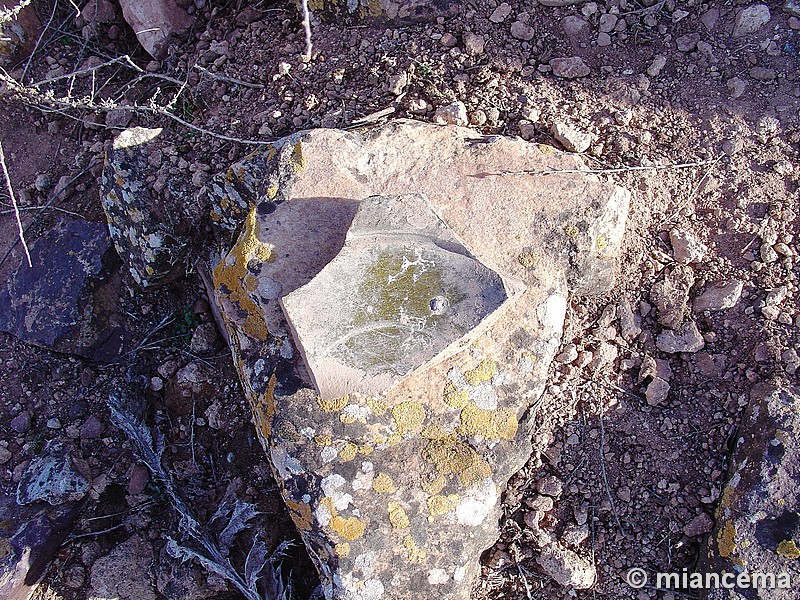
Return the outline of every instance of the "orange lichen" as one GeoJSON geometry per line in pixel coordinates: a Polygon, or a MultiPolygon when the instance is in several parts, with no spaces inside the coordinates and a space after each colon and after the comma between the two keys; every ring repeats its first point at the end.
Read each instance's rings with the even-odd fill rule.
{"type": "Polygon", "coordinates": [[[337,515],[332,517],[329,524],[330,528],[345,540],[352,541],[361,537],[364,535],[366,527],[365,523],[355,517],[344,518],[337,515]]]}
{"type": "Polygon", "coordinates": [[[298,529],[302,531],[306,531],[311,529],[312,517],[311,508],[308,504],[301,502],[295,502],[286,498],[285,502],[290,511],[290,516],[298,529]]]}

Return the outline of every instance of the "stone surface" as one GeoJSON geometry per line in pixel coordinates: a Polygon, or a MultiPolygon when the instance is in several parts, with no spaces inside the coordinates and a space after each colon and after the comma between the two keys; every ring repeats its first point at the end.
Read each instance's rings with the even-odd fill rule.
{"type": "Polygon", "coordinates": [[[92,566],[90,578],[91,586],[87,596],[89,600],[104,600],[112,598],[116,600],[156,600],[157,596],[151,581],[151,566],[154,561],[154,555],[150,543],[135,535],[117,546],[108,554],[96,560],[92,566]]]}
{"type": "Polygon", "coordinates": [[[557,122],[551,126],[551,132],[554,138],[568,150],[572,152],[582,153],[587,151],[591,145],[592,137],[590,133],[582,132],[563,123],[557,122]]]}
{"type": "Polygon", "coordinates": [[[505,2],[503,2],[495,8],[493,12],[490,14],[489,19],[492,23],[501,23],[505,21],[512,11],[511,5],[505,2]]]}
{"type": "Polygon", "coordinates": [[[168,0],[120,0],[119,4],[122,10],[123,16],[133,30],[142,46],[154,58],[163,58],[168,51],[167,41],[170,36],[186,30],[192,25],[193,19],[178,3],[168,0]]]}
{"type": "Polygon", "coordinates": [[[529,433],[519,420],[544,389],[549,364],[561,340],[567,293],[599,293],[613,282],[614,260],[619,254],[630,193],[580,173],[545,176],[498,176],[504,170],[582,168],[579,157],[517,139],[493,136],[477,141],[474,130],[397,120],[362,133],[320,129],[290,136],[212,179],[206,190],[218,234],[224,240],[239,230],[234,247],[209,259],[213,296],[224,321],[261,442],[269,454],[285,500],[318,569],[327,598],[468,598],[481,551],[496,541],[500,494],[508,479],[530,456],[529,433]],[[350,393],[330,400],[317,395],[288,329],[279,302],[316,277],[340,252],[360,201],[374,195],[390,196],[425,193],[432,210],[476,259],[504,278],[520,280],[528,287],[469,347],[422,371],[412,372],[385,394],[350,393]]]}
{"type": "Polygon", "coordinates": [[[664,352],[671,353],[677,353],[681,352],[692,353],[701,350],[705,345],[704,339],[698,330],[695,322],[686,322],[676,330],[666,330],[657,336],[656,341],[656,346],[664,352]]]}
{"type": "Polygon", "coordinates": [[[563,586],[568,588],[583,589],[588,589],[596,582],[597,574],[593,562],[562,546],[555,541],[543,547],[536,559],[537,564],[550,576],[563,586]]]}
{"type": "Polygon", "coordinates": [[[568,58],[553,58],[549,63],[553,70],[554,75],[558,77],[569,79],[584,77],[590,74],[591,70],[580,57],[570,57],[568,58]]]}
{"type": "Polygon", "coordinates": [[[32,268],[24,259],[0,290],[0,330],[10,333],[24,341],[60,352],[76,354],[103,361],[115,360],[128,349],[131,335],[123,329],[116,307],[120,279],[115,274],[117,264],[105,224],[66,219],[58,225],[49,230],[31,246],[32,268]]]}
{"type": "Polygon", "coordinates": [[[733,307],[739,302],[743,288],[743,281],[734,280],[730,282],[720,282],[709,285],[704,290],[695,300],[693,306],[695,312],[699,313],[707,310],[716,311],[728,309],[733,307]]]}
{"type": "Polygon", "coordinates": [[[505,302],[525,288],[519,281],[506,286],[499,275],[474,258],[430,208],[425,197],[418,194],[392,197],[374,196],[361,202],[341,251],[317,276],[304,286],[283,297],[280,301],[297,347],[302,353],[317,391],[325,401],[354,392],[370,395],[383,394],[417,368],[435,364],[469,345],[498,315],[498,311],[505,302]]]}
{"type": "Polygon", "coordinates": [[[758,31],[764,25],[769,22],[771,16],[769,8],[763,4],[756,4],[742,9],[737,13],[734,26],[732,33],[733,37],[740,37],[752,34],[758,31]]]}
{"type": "Polygon", "coordinates": [[[41,454],[33,459],[23,473],[18,485],[16,497],[19,504],[24,505],[39,501],[44,501],[52,505],[57,505],[82,499],[88,491],[90,486],[90,481],[76,466],[69,449],[58,443],[50,443],[41,454]]]}
{"type": "Polygon", "coordinates": [[[650,298],[657,308],[658,312],[658,322],[668,328],[675,329],[681,325],[687,310],[687,305],[689,298],[689,291],[694,283],[694,276],[692,270],[688,267],[679,265],[666,272],[664,278],[653,285],[650,294],[650,298]]]}
{"type": "Polygon", "coordinates": [[[709,249],[697,237],[694,233],[672,228],[669,233],[674,255],[676,261],[683,264],[696,263],[701,262],[709,249]]]}
{"type": "Polygon", "coordinates": [[[468,121],[468,117],[465,103],[458,101],[438,108],[437,109],[434,115],[434,122],[441,124],[460,125],[467,125],[468,121]]]}
{"type": "MultiPolygon", "coordinates": [[[[783,573],[791,579],[790,586],[772,590],[759,590],[758,598],[787,599],[796,597],[796,583],[800,578],[800,501],[797,493],[800,476],[800,451],[796,442],[800,433],[800,396],[797,389],[788,382],[779,380],[773,384],[759,384],[751,390],[749,404],[742,419],[727,478],[716,512],[716,524],[708,542],[708,552],[701,560],[697,570],[711,572],[737,572],[741,571],[779,574],[783,573]]],[[[717,600],[749,596],[750,590],[739,588],[733,590],[719,590],[708,596],[717,600]]]]}

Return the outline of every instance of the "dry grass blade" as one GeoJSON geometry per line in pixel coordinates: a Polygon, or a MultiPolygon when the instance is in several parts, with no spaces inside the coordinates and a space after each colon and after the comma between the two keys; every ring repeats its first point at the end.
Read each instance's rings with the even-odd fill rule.
{"type": "Polygon", "coordinates": [[[28,246],[24,236],[24,229],[21,220],[20,212],[17,203],[10,177],[7,167],[2,142],[0,142],[0,167],[2,169],[8,192],[9,193],[18,227],[18,237],[23,246],[29,267],[32,267],[32,262],[28,246]]]}

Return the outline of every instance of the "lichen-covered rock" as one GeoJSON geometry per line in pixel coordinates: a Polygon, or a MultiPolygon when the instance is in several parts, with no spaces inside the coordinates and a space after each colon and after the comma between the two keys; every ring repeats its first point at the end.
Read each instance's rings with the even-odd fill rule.
{"type": "Polygon", "coordinates": [[[209,278],[262,443],[269,454],[286,503],[320,573],[326,598],[467,598],[481,551],[498,539],[499,497],[510,476],[530,457],[529,433],[521,419],[543,390],[549,363],[560,344],[569,291],[606,290],[620,248],[630,193],[588,175],[569,173],[540,176],[510,172],[581,168],[580,158],[518,139],[480,136],[468,129],[399,121],[361,133],[322,129],[298,134],[246,159],[212,182],[206,191],[224,239],[238,226],[237,242],[212,258],[209,278]],[[394,196],[424,193],[432,211],[475,259],[505,280],[520,280],[526,288],[466,348],[422,369],[412,370],[383,393],[351,392],[331,399],[318,393],[292,337],[279,303],[317,276],[340,252],[361,200],[374,196],[394,196]]]}
{"type": "Polygon", "coordinates": [[[450,18],[457,15],[463,4],[462,0],[309,0],[308,7],[311,13],[326,21],[344,23],[352,21],[356,22],[383,22],[387,21],[404,22],[427,22],[435,20],[439,17],[450,18]]]}
{"type": "Polygon", "coordinates": [[[117,251],[136,283],[144,287],[165,282],[178,275],[183,267],[187,244],[185,217],[188,211],[184,206],[186,198],[177,183],[160,185],[158,192],[152,183],[154,155],[160,163],[162,129],[150,129],[135,127],[122,132],[114,139],[112,152],[107,158],[102,177],[101,200],[108,222],[108,228],[117,251]]]}
{"type": "Polygon", "coordinates": [[[58,443],[50,443],[41,455],[34,458],[23,473],[17,488],[17,502],[22,505],[28,504],[39,501],[44,501],[52,505],[57,505],[82,499],[89,490],[90,482],[86,475],[77,468],[69,449],[58,443]]]}
{"type": "Polygon", "coordinates": [[[747,598],[784,599],[796,598],[796,586],[800,576],[800,452],[796,443],[800,434],[800,395],[797,388],[785,381],[774,384],[760,384],[751,391],[750,402],[743,416],[735,449],[731,458],[728,478],[716,512],[716,525],[708,541],[708,553],[698,570],[704,572],[760,573],[785,574],[773,584],[774,589],[760,589],[756,596],[753,589],[715,590],[709,593],[708,598],[719,600],[743,597],[747,598]]]}
{"type": "Polygon", "coordinates": [[[279,300],[298,347],[302,353],[316,389],[326,401],[349,393],[382,394],[415,369],[440,361],[469,345],[491,321],[511,295],[523,291],[522,283],[510,281],[507,287],[499,275],[478,261],[455,237],[446,225],[431,211],[423,195],[409,195],[394,197],[374,196],[361,202],[341,252],[310,282],[279,300]]]}
{"type": "Polygon", "coordinates": [[[0,330],[10,333],[24,341],[60,352],[76,354],[103,361],[114,361],[129,348],[130,337],[116,311],[119,278],[116,274],[118,263],[115,258],[105,224],[70,219],[66,219],[49,231],[31,245],[32,268],[24,259],[0,290],[0,330]]]}

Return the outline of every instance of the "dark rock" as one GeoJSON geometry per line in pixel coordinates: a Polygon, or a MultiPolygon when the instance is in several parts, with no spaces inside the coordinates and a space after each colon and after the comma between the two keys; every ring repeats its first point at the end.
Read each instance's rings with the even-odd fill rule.
{"type": "Polygon", "coordinates": [[[116,311],[119,281],[115,275],[116,263],[105,224],[67,219],[37,240],[30,248],[33,267],[29,267],[26,260],[13,272],[0,293],[0,330],[8,332],[24,341],[60,352],[75,354],[102,361],[113,361],[127,350],[130,334],[126,332],[116,311]]]}
{"type": "Polygon", "coordinates": [[[157,596],[151,582],[151,566],[154,561],[154,554],[150,543],[144,540],[139,535],[135,535],[126,541],[114,547],[109,554],[95,561],[91,569],[91,584],[90,597],[111,598],[118,600],[156,600],[157,596]]]}
{"type": "Polygon", "coordinates": [[[95,416],[93,415],[85,420],[80,429],[80,438],[86,440],[99,438],[106,426],[95,416]]]}
{"type": "MultiPolygon", "coordinates": [[[[800,397],[798,389],[785,380],[772,384],[759,384],[751,390],[749,404],[742,419],[727,478],[716,512],[716,524],[707,552],[697,569],[702,572],[739,572],[743,568],[748,572],[771,573],[784,578],[782,587],[779,579],[776,584],[786,590],[786,577],[791,587],[800,581],[800,498],[797,493],[800,476],[800,450],[796,442],[800,434],[800,397]]],[[[716,600],[751,597],[749,588],[732,590],[717,590],[707,596],[716,600]]],[[[759,590],[758,598],[789,598],[777,590],[759,590]]]]}
{"type": "Polygon", "coordinates": [[[180,369],[166,387],[164,397],[165,404],[173,414],[180,416],[187,416],[192,414],[193,408],[198,401],[206,403],[216,394],[215,375],[213,370],[202,362],[193,362],[180,369]]]}
{"type": "Polygon", "coordinates": [[[0,523],[0,597],[7,600],[26,600],[32,596],[46,568],[72,529],[73,524],[83,505],[69,504],[58,508],[32,509],[15,505],[10,496],[0,498],[0,514],[4,515],[0,523]]]}
{"type": "Polygon", "coordinates": [[[23,411],[18,415],[11,420],[10,425],[11,429],[18,433],[24,433],[28,432],[31,428],[31,421],[32,423],[31,414],[27,411],[23,411]]]}
{"type": "Polygon", "coordinates": [[[57,442],[50,442],[40,456],[34,457],[23,473],[18,485],[16,497],[19,504],[24,505],[39,501],[45,501],[52,505],[57,505],[82,499],[89,490],[90,482],[85,474],[79,471],[68,448],[57,442]]]}

